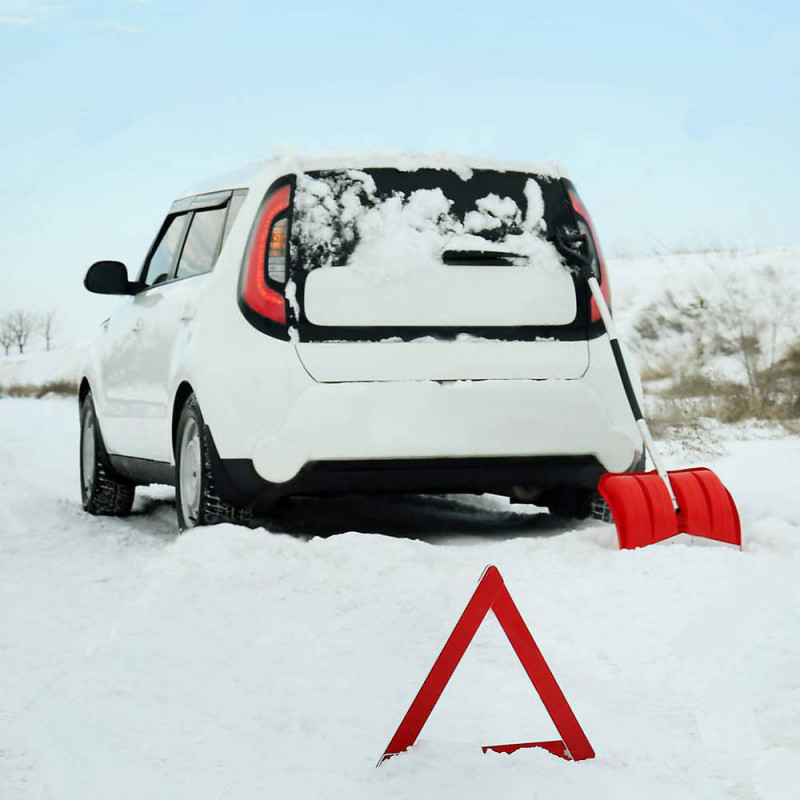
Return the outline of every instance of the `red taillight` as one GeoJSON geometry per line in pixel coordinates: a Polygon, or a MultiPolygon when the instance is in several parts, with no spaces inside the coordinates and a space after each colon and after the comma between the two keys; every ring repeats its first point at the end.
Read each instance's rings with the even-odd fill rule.
{"type": "Polygon", "coordinates": [[[289,185],[284,185],[274,191],[266,200],[249,248],[243,292],[243,298],[246,305],[257,314],[282,325],[286,325],[286,301],[282,291],[268,284],[267,262],[269,265],[269,277],[274,281],[279,275],[285,282],[286,244],[286,234],[289,222],[284,218],[276,223],[276,218],[290,207],[291,189],[289,185]],[[278,263],[281,259],[282,270],[278,270],[278,263]]]}
{"type": "MultiPolygon", "coordinates": [[[[586,208],[577,194],[574,190],[568,189],[569,197],[574,210],[585,222],[588,227],[592,238],[592,242],[596,255],[598,267],[598,281],[607,304],[611,308],[611,294],[609,281],[603,255],[592,220],[586,208]]],[[[600,321],[600,314],[593,297],[590,304],[591,321],[600,321]]]]}

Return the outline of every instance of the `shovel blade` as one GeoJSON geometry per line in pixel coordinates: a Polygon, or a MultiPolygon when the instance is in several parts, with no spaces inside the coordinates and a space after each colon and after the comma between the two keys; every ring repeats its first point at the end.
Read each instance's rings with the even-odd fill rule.
{"type": "Polygon", "coordinates": [[[696,468],[668,472],[670,481],[680,509],[676,515],[668,490],[656,471],[645,473],[607,473],[601,477],[598,488],[608,505],[616,525],[621,549],[631,549],[650,545],[681,533],[685,533],[741,546],[741,533],[738,512],[730,494],[713,471],[703,468],[696,468]]]}

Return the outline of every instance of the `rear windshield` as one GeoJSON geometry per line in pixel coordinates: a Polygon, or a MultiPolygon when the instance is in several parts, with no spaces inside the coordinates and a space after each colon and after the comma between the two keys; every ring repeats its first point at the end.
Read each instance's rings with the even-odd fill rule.
{"type": "Polygon", "coordinates": [[[553,181],[530,173],[472,169],[462,173],[439,169],[400,170],[383,167],[379,169],[319,171],[297,175],[292,232],[292,263],[304,270],[352,265],[376,271],[441,264],[475,253],[496,253],[559,262],[558,254],[544,238],[552,210],[545,206],[561,195],[553,181]]]}

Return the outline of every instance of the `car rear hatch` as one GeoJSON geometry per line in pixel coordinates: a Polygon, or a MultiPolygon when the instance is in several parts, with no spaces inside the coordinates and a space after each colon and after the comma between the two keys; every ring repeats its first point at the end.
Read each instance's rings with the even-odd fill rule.
{"type": "Polygon", "coordinates": [[[568,201],[561,180],[513,171],[422,169],[406,171],[377,167],[373,169],[318,171],[298,175],[294,192],[289,286],[287,292],[297,333],[295,347],[305,368],[319,382],[421,380],[530,379],[573,379],[582,376],[588,367],[586,296],[547,237],[549,231],[571,220],[568,201]]]}

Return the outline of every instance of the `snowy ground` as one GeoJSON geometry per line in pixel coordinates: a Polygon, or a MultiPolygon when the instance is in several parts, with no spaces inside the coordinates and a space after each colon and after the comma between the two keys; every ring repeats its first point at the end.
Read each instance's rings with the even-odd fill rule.
{"type": "Polygon", "coordinates": [[[70,400],[5,400],[0,403],[0,797],[9,799],[244,798],[582,798],[779,798],[800,796],[800,501],[797,490],[800,439],[731,441],[728,455],[713,464],[738,501],[743,523],[745,551],[698,541],[674,541],[632,553],[615,550],[613,527],[592,521],[570,530],[529,509],[517,510],[495,499],[302,502],[269,523],[270,531],[218,527],[176,536],[171,495],[166,489],[144,490],[129,520],[88,518],[79,508],[76,450],[77,411],[70,400]],[[482,569],[496,563],[598,754],[594,761],[570,764],[542,751],[482,755],[480,745],[557,737],[494,619],[487,619],[413,750],[375,770],[374,765],[473,590],[482,569]]]}

